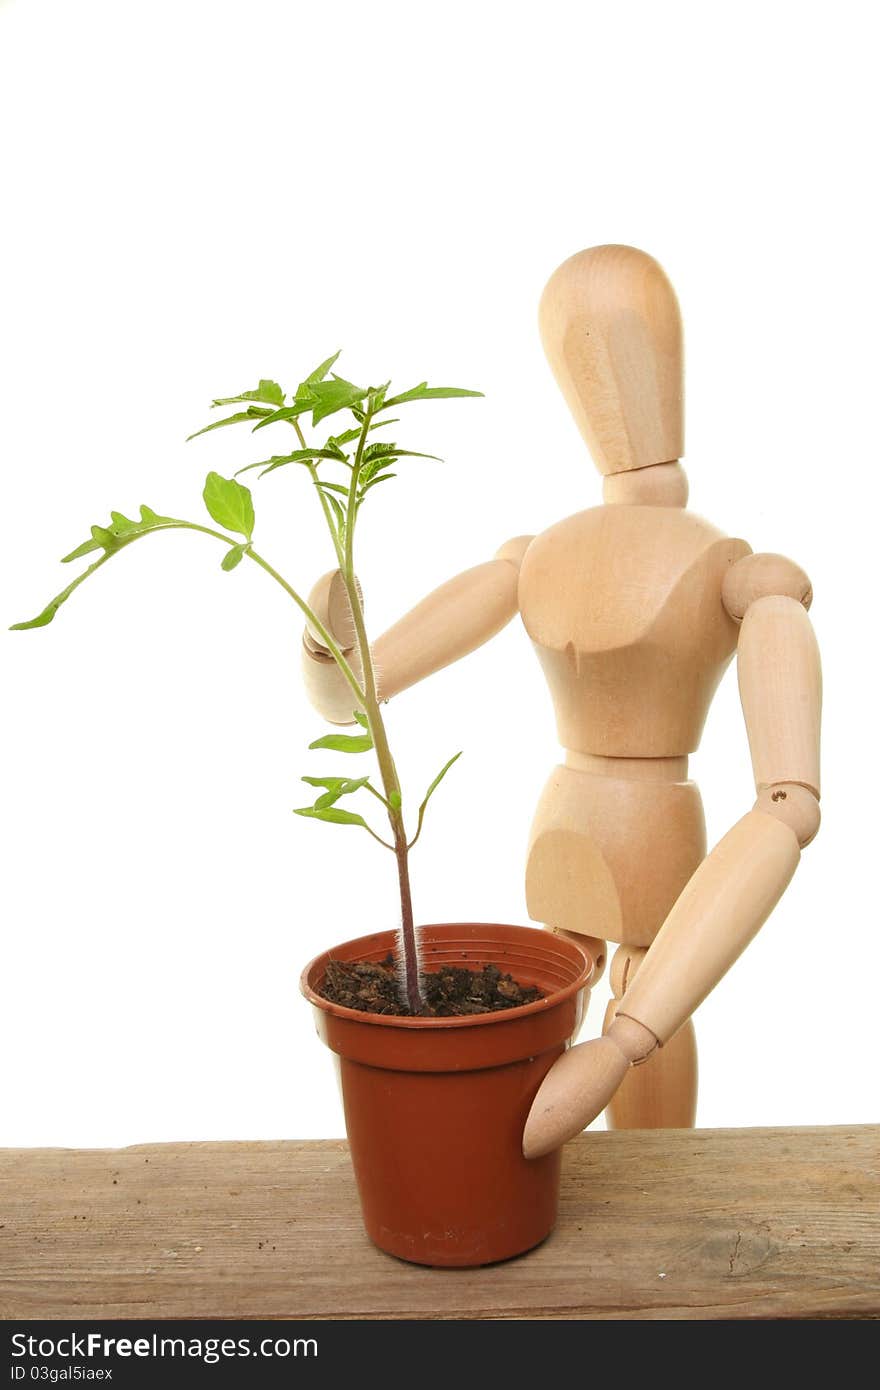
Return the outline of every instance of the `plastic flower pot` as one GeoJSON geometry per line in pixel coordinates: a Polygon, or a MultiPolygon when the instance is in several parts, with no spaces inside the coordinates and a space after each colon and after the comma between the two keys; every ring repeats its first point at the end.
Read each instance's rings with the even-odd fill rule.
{"type": "Polygon", "coordinates": [[[331,1003],[318,995],[329,961],[383,961],[396,947],[396,932],[388,931],[350,941],[316,957],[302,974],[301,989],[313,1006],[318,1034],[337,1057],[352,1160],[367,1233],[379,1248],[408,1261],[437,1266],[476,1266],[506,1259],[534,1247],[550,1233],[556,1221],[560,1168],[559,1151],[528,1162],[520,1147],[526,1117],[544,1075],[576,1034],[587,1007],[592,963],[575,944],[547,931],[511,925],[463,923],[422,927],[422,967],[429,972],[449,963],[476,969],[494,963],[524,985],[537,985],[545,996],[531,1004],[493,1013],[447,1018],[415,1018],[368,1014],[331,1003]]]}

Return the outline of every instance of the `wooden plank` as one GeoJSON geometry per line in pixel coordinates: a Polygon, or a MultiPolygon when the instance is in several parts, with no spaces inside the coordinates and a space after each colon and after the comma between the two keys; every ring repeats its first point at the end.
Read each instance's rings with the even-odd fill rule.
{"type": "Polygon", "coordinates": [[[142,1146],[120,1150],[0,1150],[0,1317],[11,1318],[514,1318],[703,1318],[880,1316],[880,1126],[853,1128],[589,1133],[567,1147],[559,1227],[543,1247],[520,1259],[480,1271],[438,1271],[406,1265],[375,1250],[363,1235],[344,1142],[204,1143],[142,1146]]]}

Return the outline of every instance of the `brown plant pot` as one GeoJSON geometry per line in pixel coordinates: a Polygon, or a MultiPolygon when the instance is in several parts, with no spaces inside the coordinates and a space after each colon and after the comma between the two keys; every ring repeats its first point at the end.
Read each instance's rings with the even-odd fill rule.
{"type": "Polygon", "coordinates": [[[397,946],[397,933],[388,931],[350,941],[318,956],[303,971],[301,989],[313,1006],[318,1034],[337,1057],[351,1154],[368,1236],[381,1248],[407,1261],[438,1266],[475,1266],[503,1260],[532,1248],[550,1234],[556,1219],[561,1153],[527,1161],[520,1150],[525,1120],[543,1077],[577,1032],[587,1007],[592,962],[572,942],[543,930],[510,925],[462,923],[422,927],[422,968],[430,971],[449,963],[477,969],[490,962],[509,972],[521,985],[538,985],[545,997],[514,1009],[466,1017],[416,1018],[367,1014],[331,1003],[318,995],[330,957],[342,961],[381,961],[397,946]]]}

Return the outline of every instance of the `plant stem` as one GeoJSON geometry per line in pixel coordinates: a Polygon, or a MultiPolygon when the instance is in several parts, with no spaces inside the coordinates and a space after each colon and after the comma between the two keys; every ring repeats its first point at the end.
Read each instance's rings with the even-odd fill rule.
{"type": "MultiPolygon", "coordinates": [[[[295,602],[332,656],[357,699],[358,707],[362,706],[365,700],[365,694],[354,672],[335,639],[311,607],[277,570],[248,543],[243,553],[273,578],[295,602]]],[[[237,541],[224,533],[196,523],[181,521],[171,521],[163,525],[154,527],[155,531],[171,529],[189,529],[218,539],[232,547],[237,541]]],[[[109,553],[91,566],[74,583],[79,583],[109,558],[109,553]]]]}
{"type": "MultiPolygon", "coordinates": [[[[339,565],[343,565],[343,554],[339,539],[330,508],[325,495],[319,485],[319,477],[317,465],[313,461],[307,464],[307,469],[318,492],[326,523],[332,538],[339,565]]],[[[290,422],[294,428],[302,448],[307,449],[308,445],[298,419],[294,417],[290,422]]]]}
{"type": "Polygon", "coordinates": [[[417,1015],[425,1012],[425,1002],[421,991],[418,944],[414,920],[408,860],[408,845],[403,814],[400,783],[389,745],[378,697],[376,678],[354,566],[354,537],[357,509],[357,492],[365,445],[373,413],[369,406],[365,411],[352,470],[346,519],[344,564],[341,571],[349,600],[361,662],[364,698],[363,709],[373,742],[387,804],[387,812],[394,840],[394,852],[397,860],[401,916],[401,936],[406,1000],[411,1012],[417,1015]]]}
{"type": "Polygon", "coordinates": [[[401,909],[401,934],[404,963],[404,981],[408,1005],[412,1013],[421,1015],[425,1010],[425,1001],[421,991],[419,951],[414,922],[408,860],[408,847],[401,817],[399,827],[395,826],[395,852],[397,861],[401,909]]]}
{"type": "Polygon", "coordinates": [[[366,696],[365,692],[361,687],[353,670],[333,637],[308,604],[272,566],[253,549],[247,549],[246,554],[276,581],[295,601],[333,657],[357,699],[358,707],[363,706],[366,696]]]}

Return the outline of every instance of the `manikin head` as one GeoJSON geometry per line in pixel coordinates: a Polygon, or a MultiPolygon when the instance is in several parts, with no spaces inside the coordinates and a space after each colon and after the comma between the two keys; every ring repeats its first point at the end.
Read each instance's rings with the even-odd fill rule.
{"type": "Polygon", "coordinates": [[[675,293],[660,265],[644,252],[622,245],[605,245],[582,251],[564,262],[552,275],[542,295],[539,318],[542,341],[550,366],[604,480],[603,495],[607,503],[685,506],[688,494],[687,480],[679,461],[683,451],[683,377],[681,317],[675,293]]]}

